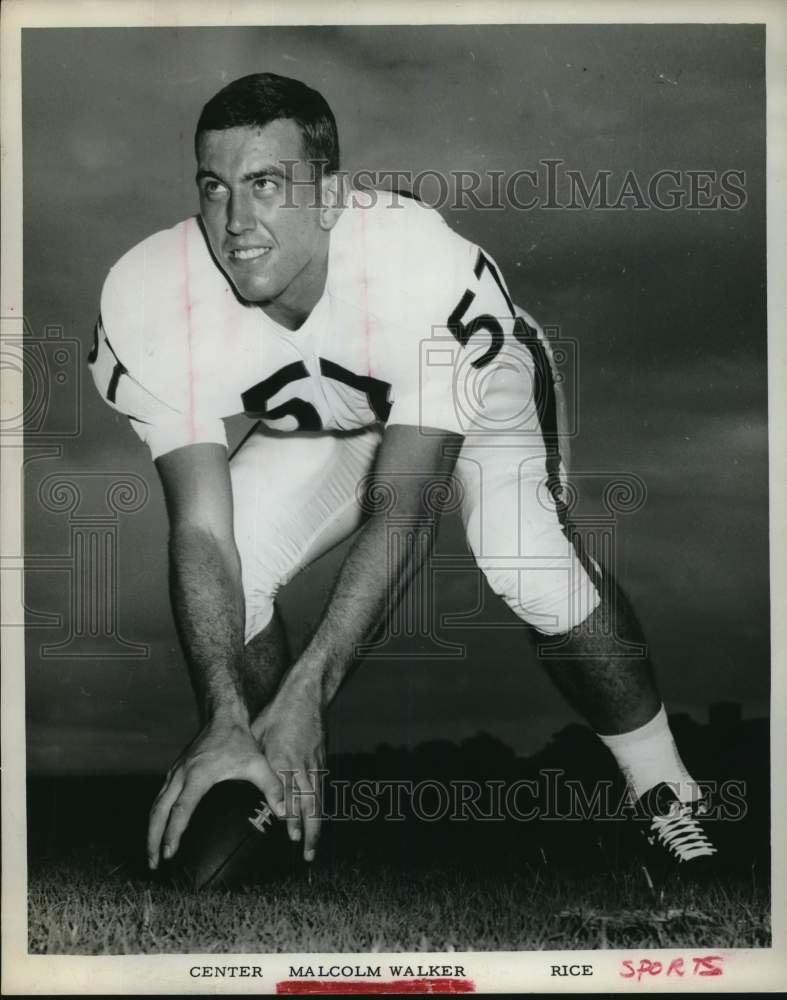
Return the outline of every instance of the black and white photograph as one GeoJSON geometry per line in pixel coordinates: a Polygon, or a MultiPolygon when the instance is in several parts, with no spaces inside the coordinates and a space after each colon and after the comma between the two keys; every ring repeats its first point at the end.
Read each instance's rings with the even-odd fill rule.
{"type": "MultiPolygon", "coordinates": [[[[783,205],[770,197],[785,154],[771,116],[782,108],[784,19],[773,4],[686,4],[681,15],[613,17],[601,2],[550,20],[525,2],[495,16],[463,4],[461,18],[370,6],[368,19],[248,7],[157,5],[104,5],[107,16],[48,22],[44,4],[14,4],[15,92],[4,98],[3,368],[4,992],[374,993],[765,988],[781,968],[777,865],[785,809],[772,795],[783,761],[779,623],[784,469],[783,298],[783,205]],[[68,961],[68,986],[47,962],[68,961]]],[[[12,18],[3,22],[6,67],[12,18]]]]}

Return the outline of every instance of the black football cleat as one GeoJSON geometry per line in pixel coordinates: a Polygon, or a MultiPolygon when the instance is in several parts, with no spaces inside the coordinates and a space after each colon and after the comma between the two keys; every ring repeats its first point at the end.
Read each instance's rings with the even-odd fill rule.
{"type": "Polygon", "coordinates": [[[210,888],[234,888],[279,874],[287,874],[297,861],[297,845],[292,845],[287,835],[285,823],[277,819],[255,786],[245,781],[224,781],[211,788],[196,807],[175,856],[161,865],[161,876],[168,881],[186,886],[197,891],[210,888]]]}
{"type": "Polygon", "coordinates": [[[662,783],[649,790],[636,803],[636,821],[643,839],[643,862],[649,870],[662,876],[672,873],[681,877],[704,880],[716,874],[719,866],[718,850],[711,840],[703,823],[710,813],[710,804],[706,797],[689,803],[681,802],[669,785],[662,783]]]}

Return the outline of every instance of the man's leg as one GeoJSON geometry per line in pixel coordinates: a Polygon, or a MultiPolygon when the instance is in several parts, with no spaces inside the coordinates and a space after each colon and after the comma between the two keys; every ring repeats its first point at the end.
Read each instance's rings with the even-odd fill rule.
{"type": "Polygon", "coordinates": [[[683,763],[672,736],[649,657],[621,657],[621,642],[637,643],[647,649],[642,631],[629,601],[606,573],[601,590],[601,603],[587,618],[564,635],[553,638],[538,635],[535,645],[540,661],[553,682],[573,708],[582,715],[614,756],[626,780],[631,798],[639,798],[658,785],[668,784],[682,802],[696,800],[699,796],[696,783],[683,763]],[[549,657],[550,646],[558,643],[560,656],[549,657]]]}
{"type": "Polygon", "coordinates": [[[286,670],[290,664],[290,652],[286,634],[278,606],[274,605],[273,617],[265,628],[248,642],[245,648],[244,695],[250,718],[253,720],[271,700],[286,670]]]}
{"type": "Polygon", "coordinates": [[[644,635],[628,600],[607,576],[604,582],[602,602],[586,619],[557,640],[561,656],[549,656],[550,646],[557,643],[544,636],[538,636],[535,642],[537,651],[548,654],[540,657],[541,663],[553,682],[568,701],[600,735],[620,734],[636,729],[652,719],[660,708],[661,700],[649,658],[621,657],[621,640],[645,646],[644,635]]]}
{"type": "Polygon", "coordinates": [[[557,506],[545,499],[540,474],[542,457],[536,448],[534,457],[513,468],[504,446],[493,448],[488,445],[474,455],[464,451],[456,467],[464,485],[463,515],[470,547],[493,589],[529,627],[545,670],[572,706],[583,716],[611,752],[625,776],[632,798],[638,798],[656,786],[667,782],[684,802],[697,797],[697,790],[676,749],[648,657],[636,654],[636,645],[647,651],[642,632],[628,601],[597,563],[582,553],[572,529],[562,523],[557,506]]]}

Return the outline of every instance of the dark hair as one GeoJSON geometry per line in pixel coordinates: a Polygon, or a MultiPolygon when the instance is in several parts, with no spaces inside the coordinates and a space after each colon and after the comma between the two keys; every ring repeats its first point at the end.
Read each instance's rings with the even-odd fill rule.
{"type": "Polygon", "coordinates": [[[240,78],[227,85],[205,104],[197,124],[195,135],[195,151],[201,132],[245,126],[262,127],[277,119],[291,119],[300,127],[303,137],[304,154],[307,160],[324,161],[323,168],[331,173],[339,170],[339,146],[337,129],[333,113],[322,95],[299,81],[269,73],[257,73],[240,78]]]}

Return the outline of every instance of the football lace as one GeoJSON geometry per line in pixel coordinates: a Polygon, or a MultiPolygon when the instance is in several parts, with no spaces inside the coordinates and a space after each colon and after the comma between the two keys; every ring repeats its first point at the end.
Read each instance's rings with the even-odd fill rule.
{"type": "Polygon", "coordinates": [[[695,817],[691,804],[677,804],[668,815],[654,817],[651,822],[651,828],[660,844],[682,862],[715,855],[718,851],[705,834],[700,823],[695,817]]]}

